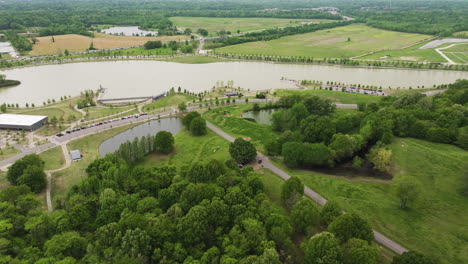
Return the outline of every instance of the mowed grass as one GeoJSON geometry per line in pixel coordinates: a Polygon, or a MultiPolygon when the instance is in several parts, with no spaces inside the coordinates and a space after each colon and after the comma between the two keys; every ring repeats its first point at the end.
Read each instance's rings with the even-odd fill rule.
{"type": "Polygon", "coordinates": [[[7,148],[6,146],[0,149],[0,161],[3,160],[7,159],[20,153],[20,151],[12,146],[8,146],[7,148]]]}
{"type": "Polygon", "coordinates": [[[468,198],[461,195],[460,191],[463,174],[463,168],[468,162],[468,152],[453,146],[433,143],[415,139],[403,138],[397,138],[391,146],[393,150],[398,170],[395,176],[397,178],[404,176],[412,178],[418,182],[421,188],[419,199],[406,210],[399,209],[399,201],[395,194],[395,188],[393,184],[373,182],[357,182],[308,171],[288,169],[276,162],[281,167],[287,171],[290,175],[299,177],[303,183],[319,193],[326,198],[335,200],[347,211],[354,212],[369,220],[374,228],[411,250],[417,250],[438,260],[442,263],[468,263],[468,215],[468,198]]]}
{"type": "Polygon", "coordinates": [[[238,29],[242,32],[249,31],[267,29],[279,27],[301,26],[300,22],[319,21],[323,23],[330,21],[331,20],[315,19],[292,19],[270,18],[226,18],[204,17],[171,17],[170,19],[175,26],[183,28],[190,28],[195,34],[198,29],[206,29],[211,36],[215,36],[217,31],[218,32],[222,30],[229,31],[233,34],[236,34],[238,29]]]}
{"type": "Polygon", "coordinates": [[[173,58],[163,59],[164,61],[181,63],[192,64],[199,64],[210,63],[223,62],[230,61],[230,59],[220,58],[208,56],[194,55],[192,56],[175,57],[173,58]]]}
{"type": "Polygon", "coordinates": [[[418,49],[429,42],[423,42],[425,43],[415,45],[404,49],[394,50],[387,50],[378,52],[365,56],[359,58],[359,59],[366,60],[392,61],[405,61],[412,62],[410,61],[419,62],[437,62],[442,63],[447,61],[441,56],[433,49],[418,49]]]}
{"type": "Polygon", "coordinates": [[[39,154],[40,158],[45,162],[45,166],[44,169],[47,170],[52,170],[62,168],[65,164],[65,157],[64,159],[62,148],[59,146],[53,148],[39,154]]]}
{"type": "Polygon", "coordinates": [[[197,100],[197,97],[189,95],[183,94],[177,94],[173,95],[170,95],[161,99],[158,100],[150,104],[148,104],[143,107],[143,111],[151,111],[160,108],[164,108],[172,106],[176,106],[176,107],[180,104],[184,102],[188,102],[190,101],[197,100]]]}
{"type": "Polygon", "coordinates": [[[79,150],[84,157],[79,161],[74,161],[69,168],[52,174],[52,199],[54,203],[58,197],[65,195],[68,190],[74,185],[79,183],[79,181],[87,175],[85,171],[88,165],[96,159],[100,157],[99,150],[100,144],[107,139],[118,134],[139,124],[132,124],[116,128],[92,135],[69,142],[67,145],[68,150],[79,150]]]}
{"type": "Polygon", "coordinates": [[[41,115],[48,116],[49,120],[53,117],[57,118],[57,120],[63,119],[65,122],[81,118],[82,114],[74,109],[74,105],[75,106],[80,97],[77,97],[67,100],[56,103],[44,106],[37,106],[33,108],[15,108],[7,109],[7,113],[19,114],[34,115],[41,115]]]}
{"type": "Polygon", "coordinates": [[[92,107],[86,108],[83,110],[87,113],[85,119],[88,120],[92,120],[107,117],[105,116],[115,115],[122,112],[127,111],[131,109],[135,109],[135,106],[128,106],[124,107],[92,107]]]}
{"type": "Polygon", "coordinates": [[[278,90],[275,95],[280,96],[297,95],[304,96],[311,95],[319,97],[328,99],[335,103],[349,104],[370,103],[374,103],[379,101],[383,97],[361,94],[357,94],[342,92],[333,91],[325,90],[278,90]]]}
{"type": "Polygon", "coordinates": [[[116,36],[99,33],[94,33],[95,37],[93,38],[85,36],[73,34],[61,35],[54,36],[55,43],[50,36],[44,37],[38,37],[38,43],[33,45],[33,50],[29,52],[29,55],[35,56],[39,55],[62,54],[67,50],[70,52],[75,52],[84,51],[88,49],[91,43],[93,43],[95,49],[106,49],[126,47],[141,45],[151,40],[159,40],[165,42],[174,40],[177,41],[187,39],[190,37],[186,35],[151,37],[127,36],[116,36]]]}
{"type": "Polygon", "coordinates": [[[224,163],[226,160],[230,159],[229,150],[229,142],[208,129],[207,134],[203,136],[192,136],[185,128],[175,135],[175,150],[168,155],[153,153],[145,157],[143,161],[138,165],[143,166],[157,166],[174,165],[179,169],[184,166],[189,166],[196,162],[205,163],[213,159],[219,160],[224,163]]]}
{"type": "Polygon", "coordinates": [[[225,47],[215,50],[224,53],[265,55],[280,56],[302,56],[318,58],[347,58],[365,54],[374,51],[389,49],[397,49],[431,37],[427,35],[403,33],[372,28],[362,24],[353,24],[346,26],[340,27],[303,34],[293,35],[270,41],[260,41],[225,47]]]}

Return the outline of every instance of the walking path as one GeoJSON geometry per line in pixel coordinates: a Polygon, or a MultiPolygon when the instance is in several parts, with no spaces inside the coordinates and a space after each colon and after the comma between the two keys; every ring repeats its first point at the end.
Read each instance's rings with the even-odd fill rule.
{"type": "Polygon", "coordinates": [[[46,200],[48,211],[52,212],[53,210],[51,198],[52,178],[52,173],[60,171],[69,168],[71,165],[71,159],[66,143],[62,143],[61,146],[65,160],[65,164],[62,168],[51,170],[45,171],[47,178],[46,199],[46,200]]]}
{"type": "MultiPolygon", "coordinates": [[[[393,251],[398,254],[401,254],[409,250],[395,242],[385,236],[377,231],[373,230],[375,240],[382,245],[393,251]]],[[[273,164],[271,162],[268,157],[258,153],[257,160],[261,158],[263,166],[279,176],[280,177],[285,180],[289,179],[291,176],[273,164]]],[[[327,200],[319,194],[308,187],[306,185],[304,188],[304,194],[322,206],[326,204],[327,200]]],[[[208,122],[207,123],[207,127],[220,136],[233,143],[234,138],[223,131],[219,128],[208,122]]]]}

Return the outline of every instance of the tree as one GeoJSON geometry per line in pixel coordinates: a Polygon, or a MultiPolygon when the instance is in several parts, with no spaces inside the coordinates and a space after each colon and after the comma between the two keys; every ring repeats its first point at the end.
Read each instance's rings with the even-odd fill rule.
{"type": "Polygon", "coordinates": [[[208,31],[205,29],[198,29],[197,32],[201,35],[205,37],[208,36],[208,31]]]}
{"type": "Polygon", "coordinates": [[[5,103],[4,102],[1,106],[0,104],[0,110],[3,114],[4,113],[7,111],[7,107],[5,103]]]}
{"type": "Polygon", "coordinates": [[[400,200],[400,208],[403,209],[407,208],[409,203],[410,203],[414,202],[417,198],[419,194],[419,188],[420,190],[418,183],[413,179],[408,177],[404,177],[396,180],[396,192],[397,196],[400,200]]]}
{"type": "Polygon", "coordinates": [[[173,134],[167,131],[159,131],[155,137],[154,142],[154,149],[162,153],[166,154],[171,152],[174,148],[174,139],[173,134]]]}
{"type": "Polygon", "coordinates": [[[393,259],[392,264],[435,264],[435,262],[427,257],[417,252],[413,251],[409,251],[399,255],[395,255],[393,259]]]}
{"type": "Polygon", "coordinates": [[[0,83],[5,81],[6,79],[6,75],[4,74],[0,74],[0,83]]]}
{"type": "Polygon", "coordinates": [[[35,165],[28,165],[25,169],[22,174],[18,179],[18,184],[23,184],[29,187],[30,187],[31,191],[37,193],[41,191],[45,188],[47,184],[46,175],[42,167],[35,165]]]}
{"type": "Polygon", "coordinates": [[[254,103],[252,110],[255,112],[260,111],[260,107],[258,103],[254,103]]]}
{"type": "Polygon", "coordinates": [[[229,148],[229,152],[232,158],[237,162],[242,164],[246,164],[255,159],[257,154],[255,148],[252,143],[241,138],[236,138],[234,142],[230,143],[229,148]]]}
{"type": "Polygon", "coordinates": [[[312,143],[316,143],[323,142],[328,145],[332,137],[336,132],[336,127],[333,121],[330,117],[326,116],[318,116],[312,115],[304,119],[301,123],[301,130],[304,136],[304,141],[312,143]]]}
{"type": "Polygon", "coordinates": [[[342,252],[337,240],[332,233],[326,232],[321,233],[317,234],[312,237],[304,242],[301,246],[304,252],[304,264],[342,264],[342,252]]]}
{"type": "Polygon", "coordinates": [[[179,111],[181,112],[185,112],[187,109],[187,104],[186,106],[185,102],[183,102],[179,104],[178,107],[179,111]]]}
{"type": "Polygon", "coordinates": [[[45,243],[44,248],[45,255],[50,257],[54,257],[58,259],[61,259],[68,256],[78,259],[82,258],[86,252],[87,241],[76,232],[68,232],[53,236],[52,238],[45,243]]]}
{"type": "Polygon", "coordinates": [[[24,156],[22,159],[18,160],[9,167],[7,174],[7,178],[12,185],[19,185],[19,178],[21,177],[28,166],[35,166],[39,168],[43,169],[44,165],[44,161],[36,154],[31,154],[24,156]]]}
{"type": "Polygon", "coordinates": [[[193,119],[197,117],[200,117],[200,114],[197,112],[193,111],[184,116],[184,118],[182,120],[183,125],[188,129],[190,129],[190,125],[193,119]]]}
{"type": "Polygon", "coordinates": [[[343,210],[340,207],[335,201],[331,200],[329,200],[323,207],[320,213],[320,218],[322,222],[326,225],[328,225],[341,215],[343,214],[343,210]]]}
{"type": "Polygon", "coordinates": [[[392,150],[377,144],[370,151],[367,155],[368,160],[370,161],[377,170],[384,172],[390,172],[391,168],[391,164],[393,159],[393,154],[392,150]]]}
{"type": "Polygon", "coordinates": [[[346,243],[349,239],[354,238],[358,238],[367,241],[369,244],[374,238],[373,232],[368,222],[355,214],[349,214],[347,213],[340,216],[331,223],[328,227],[328,231],[334,234],[337,239],[342,243],[346,243]]]}
{"type": "Polygon", "coordinates": [[[377,264],[379,261],[379,250],[373,246],[368,244],[368,242],[360,239],[353,238],[346,242],[343,247],[344,255],[344,264],[377,264]]]}
{"type": "Polygon", "coordinates": [[[91,42],[89,48],[89,50],[96,50],[96,47],[95,49],[94,44],[95,43],[91,42]]]}
{"type": "Polygon", "coordinates": [[[206,120],[201,117],[197,117],[193,119],[190,124],[190,131],[193,135],[198,136],[205,135],[207,132],[206,120]]]}
{"type": "Polygon", "coordinates": [[[302,197],[304,193],[304,186],[298,177],[291,177],[282,184],[281,191],[281,198],[284,203],[290,207],[294,206],[302,197]]]}
{"type": "Polygon", "coordinates": [[[310,229],[316,227],[319,223],[319,212],[313,202],[310,199],[304,198],[296,203],[293,208],[291,212],[291,219],[293,224],[297,229],[303,233],[307,233],[310,229]]]}
{"type": "Polygon", "coordinates": [[[184,31],[185,34],[188,35],[192,34],[192,29],[188,28],[185,28],[184,31]]]}
{"type": "Polygon", "coordinates": [[[143,46],[145,47],[143,48],[147,50],[151,49],[155,49],[163,47],[162,46],[162,42],[160,41],[147,41],[143,46]]]}

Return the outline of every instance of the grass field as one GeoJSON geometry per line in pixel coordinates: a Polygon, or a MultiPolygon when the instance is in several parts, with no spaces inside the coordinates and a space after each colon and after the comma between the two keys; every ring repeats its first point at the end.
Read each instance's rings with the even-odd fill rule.
{"type": "Polygon", "coordinates": [[[89,107],[84,109],[84,110],[87,114],[86,115],[85,120],[92,120],[120,113],[121,112],[132,109],[135,109],[135,106],[127,106],[125,107],[89,107]]]}
{"type": "Polygon", "coordinates": [[[249,31],[267,29],[279,27],[299,26],[301,22],[314,21],[326,22],[331,20],[315,19],[291,19],[269,18],[226,18],[204,17],[171,17],[170,19],[176,27],[189,28],[195,33],[200,28],[208,30],[210,36],[216,36],[216,33],[222,30],[229,31],[233,34],[236,34],[238,29],[242,32],[249,31]]]}
{"type": "Polygon", "coordinates": [[[96,49],[105,49],[125,47],[140,45],[142,45],[150,40],[160,40],[164,42],[166,41],[187,39],[190,37],[186,35],[171,36],[151,37],[123,36],[116,36],[99,33],[95,33],[95,37],[92,38],[85,36],[73,34],[54,36],[55,42],[52,41],[52,37],[38,37],[39,42],[33,45],[33,50],[28,53],[34,56],[40,55],[61,54],[66,50],[73,52],[84,51],[88,49],[92,42],[96,49]]]}
{"type": "Polygon", "coordinates": [[[299,95],[303,96],[310,95],[319,96],[319,97],[328,99],[335,103],[351,104],[368,103],[372,103],[380,101],[381,97],[377,96],[341,92],[322,90],[279,90],[275,92],[277,96],[295,95],[299,95]]]}
{"type": "Polygon", "coordinates": [[[340,27],[303,34],[289,36],[274,40],[264,42],[260,41],[225,47],[217,50],[218,52],[240,54],[248,54],[280,56],[302,56],[318,58],[347,58],[365,54],[374,51],[389,49],[397,49],[431,37],[427,35],[403,33],[378,29],[369,27],[362,24],[354,24],[346,26],[340,27]]]}
{"type": "Polygon", "coordinates": [[[17,149],[11,146],[7,147],[4,147],[0,149],[0,161],[3,160],[7,159],[11,157],[20,153],[21,152],[17,149]]]}
{"type": "Polygon", "coordinates": [[[205,163],[213,159],[216,159],[224,163],[227,160],[231,158],[228,151],[230,143],[210,130],[209,129],[207,135],[196,137],[192,136],[187,130],[184,129],[175,135],[175,148],[174,152],[168,155],[156,154],[151,154],[145,157],[145,159],[139,164],[142,166],[154,166],[173,165],[180,169],[183,166],[190,166],[192,163],[197,162],[205,163]]]}
{"type": "Polygon", "coordinates": [[[374,228],[410,249],[417,250],[437,259],[442,263],[467,263],[468,259],[468,217],[466,213],[468,209],[467,198],[462,196],[459,189],[462,175],[463,165],[468,163],[468,152],[449,145],[432,143],[414,139],[395,139],[392,148],[395,154],[398,171],[394,177],[407,176],[413,178],[419,182],[421,187],[420,199],[407,210],[399,210],[399,201],[396,196],[394,185],[375,182],[356,182],[307,171],[284,169],[291,175],[297,176],[308,186],[327,198],[336,200],[344,208],[348,211],[356,212],[370,221],[374,228]]]}
{"type": "Polygon", "coordinates": [[[63,121],[67,122],[81,118],[81,113],[75,110],[74,106],[79,99],[80,101],[80,97],[76,97],[68,100],[45,106],[36,106],[35,108],[31,108],[7,109],[7,113],[21,114],[36,115],[44,115],[49,117],[49,121],[54,115],[58,120],[63,119],[63,121]]]}
{"type": "Polygon", "coordinates": [[[420,49],[418,48],[428,43],[426,42],[421,44],[420,44],[403,49],[399,50],[388,50],[377,52],[373,54],[358,58],[364,60],[394,61],[400,61],[429,62],[437,62],[442,63],[447,61],[434,50],[436,49],[420,49]]]}
{"type": "Polygon", "coordinates": [[[223,62],[230,61],[230,59],[219,58],[215,57],[196,55],[192,55],[194,56],[175,57],[173,58],[163,59],[164,61],[181,63],[194,64],[201,64],[208,63],[223,62]]]}
{"type": "Polygon", "coordinates": [[[151,111],[160,108],[164,108],[172,106],[177,106],[181,103],[184,102],[188,102],[197,99],[197,97],[189,95],[181,94],[174,94],[176,95],[172,95],[165,97],[150,104],[148,104],[143,107],[143,111],[151,111]]]}
{"type": "Polygon", "coordinates": [[[45,170],[52,170],[62,168],[65,164],[65,160],[63,154],[62,148],[59,146],[53,148],[39,154],[41,158],[45,163],[45,170]]]}

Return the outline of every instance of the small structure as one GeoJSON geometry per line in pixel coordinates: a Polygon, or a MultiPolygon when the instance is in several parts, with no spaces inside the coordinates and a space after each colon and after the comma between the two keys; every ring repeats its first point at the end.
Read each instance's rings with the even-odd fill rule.
{"type": "Polygon", "coordinates": [[[10,129],[23,130],[32,131],[37,129],[41,127],[48,122],[48,116],[30,115],[7,114],[0,114],[0,129],[10,129]]]}
{"type": "Polygon", "coordinates": [[[235,91],[233,92],[227,92],[226,91],[225,96],[238,96],[239,94],[239,93],[235,91]]]}
{"type": "Polygon", "coordinates": [[[80,160],[82,156],[81,155],[80,151],[78,150],[72,150],[70,153],[72,161],[76,161],[80,160]]]}

